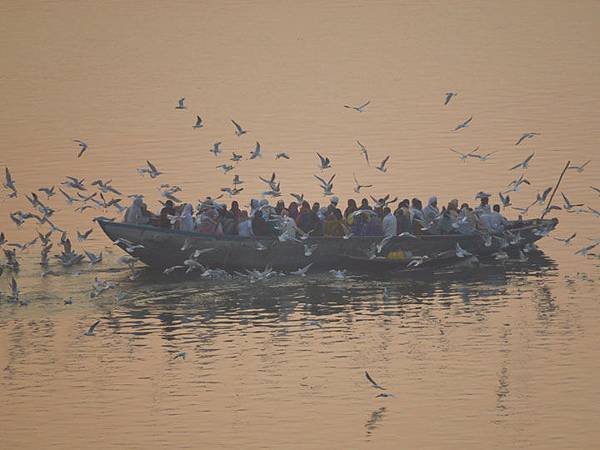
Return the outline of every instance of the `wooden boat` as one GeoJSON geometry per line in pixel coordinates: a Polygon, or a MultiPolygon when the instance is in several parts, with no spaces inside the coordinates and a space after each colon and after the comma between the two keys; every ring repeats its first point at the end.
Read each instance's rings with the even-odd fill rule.
{"type": "Polygon", "coordinates": [[[207,267],[233,270],[270,267],[276,270],[296,269],[312,262],[315,268],[327,269],[342,268],[350,265],[368,270],[379,270],[406,265],[412,256],[426,256],[431,257],[455,250],[457,245],[477,256],[489,255],[502,249],[506,250],[517,249],[540,239],[557,226],[559,219],[534,219],[525,221],[512,221],[508,227],[512,236],[519,236],[507,247],[502,246],[503,237],[486,241],[482,235],[464,235],[458,234],[405,236],[393,238],[386,243],[383,254],[388,250],[400,250],[408,257],[395,260],[367,257],[373,247],[381,242],[382,237],[352,237],[347,239],[340,237],[312,237],[303,243],[317,246],[310,257],[305,256],[304,244],[294,241],[281,242],[276,237],[262,238],[248,238],[236,236],[217,237],[200,233],[163,229],[148,225],[136,225],[98,220],[100,226],[107,236],[124,250],[129,250],[126,241],[137,245],[128,252],[149,266],[160,269],[182,264],[194,250],[210,250],[201,254],[197,261],[207,267]]]}

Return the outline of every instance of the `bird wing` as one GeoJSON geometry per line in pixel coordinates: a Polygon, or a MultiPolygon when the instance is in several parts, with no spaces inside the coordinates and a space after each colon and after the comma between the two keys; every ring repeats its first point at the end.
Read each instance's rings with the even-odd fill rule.
{"type": "Polygon", "coordinates": [[[453,152],[462,156],[464,156],[466,155],[452,148],[449,148],[449,150],[453,152]]]}
{"type": "Polygon", "coordinates": [[[149,161],[147,159],[147,164],[151,171],[156,172],[157,172],[157,170],[155,166],[149,161]]]}
{"type": "Polygon", "coordinates": [[[390,155],[386,156],[382,162],[381,161],[380,167],[382,167],[383,168],[386,164],[390,157],[390,155]]]}
{"type": "Polygon", "coordinates": [[[365,376],[367,379],[373,386],[374,387],[378,389],[384,390],[383,386],[382,388],[378,383],[377,384],[374,380],[369,374],[366,370],[365,372],[365,376]]]}
{"type": "Polygon", "coordinates": [[[315,178],[319,180],[320,183],[324,186],[326,186],[328,183],[322,178],[316,175],[314,175],[315,178]]]}
{"type": "Polygon", "coordinates": [[[531,154],[526,158],[526,159],[523,164],[526,164],[527,163],[534,157],[535,153],[535,152],[531,154]]]}
{"type": "Polygon", "coordinates": [[[519,145],[527,136],[527,134],[523,134],[518,140],[515,144],[515,145],[519,145]]]}
{"type": "Polygon", "coordinates": [[[367,102],[363,104],[358,106],[357,108],[360,109],[364,108],[368,105],[369,105],[371,101],[370,100],[368,101],[367,102]]]}
{"type": "Polygon", "coordinates": [[[546,188],[542,194],[542,200],[545,200],[550,192],[551,192],[553,188],[552,187],[548,187],[547,190],[546,188]]]}
{"type": "Polygon", "coordinates": [[[93,333],[95,329],[98,325],[100,322],[100,320],[98,320],[93,324],[91,325],[88,331],[88,333],[93,333]]]}
{"type": "Polygon", "coordinates": [[[241,132],[242,131],[244,130],[242,128],[236,121],[232,120],[231,121],[234,125],[237,130],[241,132]]]}

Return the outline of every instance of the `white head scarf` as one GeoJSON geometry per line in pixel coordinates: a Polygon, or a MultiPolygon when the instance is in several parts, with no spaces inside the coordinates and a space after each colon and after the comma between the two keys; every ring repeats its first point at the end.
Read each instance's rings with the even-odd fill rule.
{"type": "Polygon", "coordinates": [[[193,212],[193,208],[191,204],[187,203],[184,207],[181,216],[181,225],[180,229],[183,231],[193,231],[194,227],[193,212]]]}

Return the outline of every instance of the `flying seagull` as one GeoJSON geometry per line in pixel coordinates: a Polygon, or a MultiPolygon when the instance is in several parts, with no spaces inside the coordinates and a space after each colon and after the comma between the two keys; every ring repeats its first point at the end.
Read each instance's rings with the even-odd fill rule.
{"type": "Polygon", "coordinates": [[[219,142],[214,143],[212,149],[211,147],[210,152],[214,154],[215,157],[219,155],[223,151],[220,149],[220,145],[223,143],[219,141],[219,142]]]}
{"type": "Polygon", "coordinates": [[[474,154],[479,150],[479,146],[478,145],[475,149],[468,153],[463,153],[456,150],[452,148],[449,148],[449,150],[459,155],[459,159],[464,162],[470,157],[477,157],[479,156],[474,154]]]}
{"type": "Polygon", "coordinates": [[[534,156],[535,155],[535,151],[534,153],[530,154],[525,160],[520,163],[517,164],[509,169],[509,170],[513,170],[519,168],[527,169],[529,165],[529,163],[534,156]]]}
{"type": "Polygon", "coordinates": [[[445,105],[446,105],[451,101],[453,97],[457,96],[457,93],[455,92],[447,92],[445,98],[444,106],[445,105]]]}
{"type": "Polygon", "coordinates": [[[94,336],[95,334],[95,329],[98,325],[100,322],[100,320],[98,320],[93,324],[92,324],[89,328],[84,334],[84,335],[89,336],[94,336]]]}
{"type": "Polygon", "coordinates": [[[254,159],[258,157],[262,157],[261,148],[260,144],[257,140],[255,148],[250,154],[249,160],[250,159],[254,159]]]}
{"type": "Polygon", "coordinates": [[[523,133],[521,137],[519,138],[515,144],[515,145],[519,145],[521,143],[526,139],[530,139],[535,137],[536,136],[540,135],[540,133],[530,132],[525,132],[527,133],[523,133]]]}
{"type": "Polygon", "coordinates": [[[243,135],[247,133],[247,130],[244,130],[236,121],[232,120],[231,121],[235,128],[235,133],[238,137],[243,135]]]}
{"type": "Polygon", "coordinates": [[[365,103],[357,106],[345,105],[343,106],[348,109],[353,109],[359,112],[363,112],[367,106],[372,102],[370,100],[365,103]]]}
{"type": "Polygon", "coordinates": [[[197,116],[197,120],[195,124],[193,126],[194,129],[202,128],[204,125],[202,120],[200,116],[198,114],[197,116]]]}
{"type": "Polygon", "coordinates": [[[454,130],[452,131],[457,131],[461,129],[466,128],[468,127],[473,118],[472,116],[466,120],[462,123],[456,126],[454,130]]]}
{"type": "Polygon", "coordinates": [[[180,110],[187,109],[185,105],[184,104],[185,98],[180,98],[178,101],[178,105],[174,108],[180,110]]]}
{"type": "Polygon", "coordinates": [[[353,175],[355,183],[354,192],[359,193],[360,193],[361,188],[369,188],[374,186],[372,185],[361,185],[358,181],[355,174],[353,172],[353,175]]]}
{"type": "Polygon", "coordinates": [[[572,240],[576,237],[577,233],[573,233],[572,235],[567,238],[558,238],[554,237],[552,238],[558,241],[563,242],[566,246],[570,246],[572,242],[572,240]]]}
{"type": "Polygon", "coordinates": [[[360,148],[360,151],[363,155],[368,165],[370,166],[369,158],[367,148],[361,143],[358,140],[356,141],[360,148]]]}
{"type": "Polygon", "coordinates": [[[317,154],[320,160],[320,166],[321,170],[324,170],[332,167],[330,159],[328,157],[324,157],[324,156],[317,152],[316,154],[317,154]]]}
{"type": "Polygon", "coordinates": [[[382,161],[379,166],[376,167],[376,169],[384,173],[387,172],[386,164],[388,161],[390,157],[390,155],[387,155],[382,161]]]}
{"type": "Polygon", "coordinates": [[[73,141],[79,144],[80,150],[77,156],[77,158],[80,158],[87,149],[88,147],[87,143],[84,142],[84,141],[77,139],[76,139],[73,141]]]}

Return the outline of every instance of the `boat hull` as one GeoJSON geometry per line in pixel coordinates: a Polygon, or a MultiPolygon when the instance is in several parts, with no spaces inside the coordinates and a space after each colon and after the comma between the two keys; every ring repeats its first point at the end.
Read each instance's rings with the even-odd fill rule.
{"type": "MultiPolygon", "coordinates": [[[[304,245],[294,241],[281,242],[276,238],[246,238],[235,236],[216,237],[200,233],[168,230],[146,225],[136,225],[103,221],[98,221],[99,225],[113,242],[122,239],[144,246],[128,252],[149,266],[160,269],[182,264],[194,250],[210,250],[202,253],[197,260],[206,267],[230,270],[270,267],[277,270],[297,269],[310,263],[316,268],[332,269],[346,267],[353,260],[355,267],[357,259],[364,259],[370,247],[381,242],[382,237],[352,237],[348,239],[341,238],[311,237],[306,243],[317,246],[310,257],[305,256],[304,245]],[[267,248],[260,251],[258,243],[267,248]]],[[[454,235],[428,235],[395,237],[385,245],[408,252],[415,256],[434,255],[454,250],[457,243],[464,249],[478,256],[485,256],[500,250],[499,244],[494,241],[487,247],[483,238],[476,235],[454,235]]],[[[543,228],[550,230],[556,227],[558,219],[522,222],[517,226],[513,225],[511,231],[521,236],[520,242],[508,248],[518,248],[542,238],[533,231],[543,228]]],[[[370,265],[367,258],[362,265],[366,270],[370,265]]],[[[128,247],[122,243],[116,243],[126,252],[128,247]]],[[[377,264],[377,270],[388,265],[377,264]]],[[[397,265],[390,263],[389,268],[397,265]]]]}

